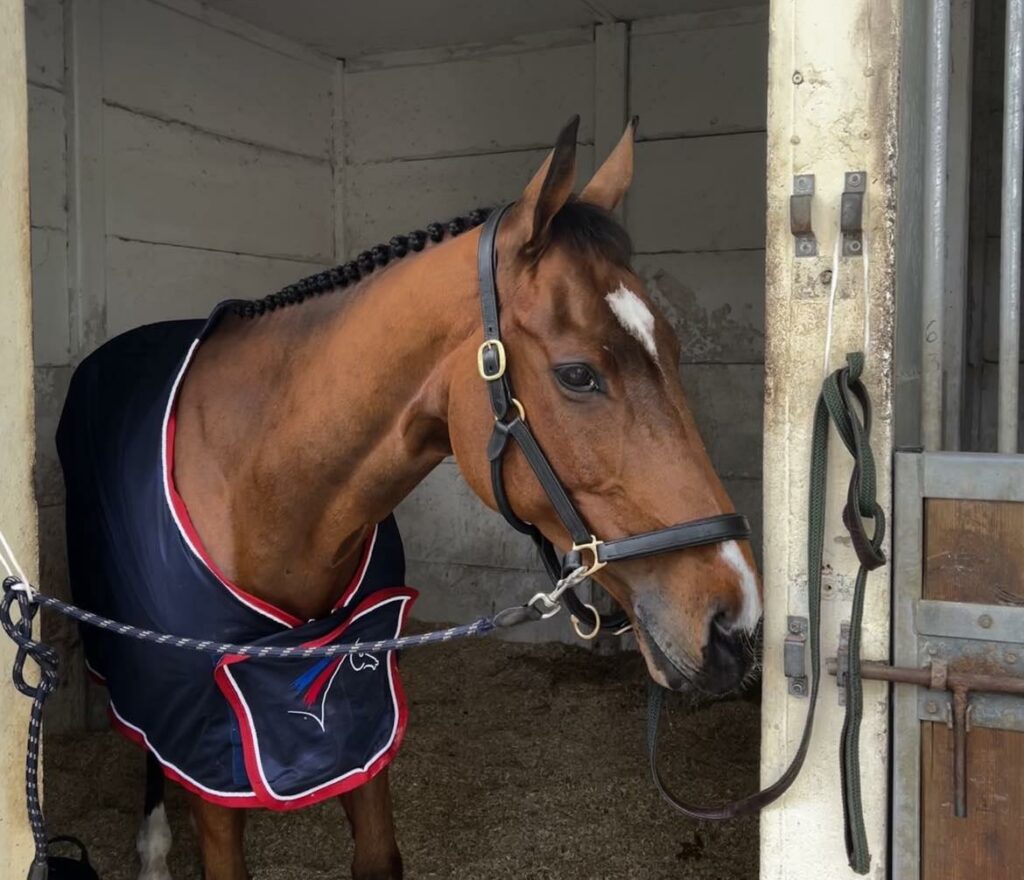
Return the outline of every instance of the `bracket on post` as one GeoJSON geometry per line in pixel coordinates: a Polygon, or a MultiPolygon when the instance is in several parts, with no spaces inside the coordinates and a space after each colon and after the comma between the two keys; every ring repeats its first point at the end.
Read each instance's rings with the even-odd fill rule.
{"type": "Polygon", "coordinates": [[[808,697],[808,680],[806,670],[806,642],[808,627],[807,617],[787,616],[787,634],[784,641],[783,666],[785,676],[788,680],[788,691],[791,696],[808,697]]]}
{"type": "Polygon", "coordinates": [[[845,172],[844,189],[841,197],[840,224],[842,236],[842,256],[863,257],[863,207],[867,176],[865,171],[845,172]]]}
{"type": "Polygon", "coordinates": [[[811,209],[815,186],[815,176],[811,174],[794,175],[793,192],[790,198],[790,210],[791,230],[795,240],[795,256],[799,258],[818,256],[817,240],[813,231],[811,209]]]}

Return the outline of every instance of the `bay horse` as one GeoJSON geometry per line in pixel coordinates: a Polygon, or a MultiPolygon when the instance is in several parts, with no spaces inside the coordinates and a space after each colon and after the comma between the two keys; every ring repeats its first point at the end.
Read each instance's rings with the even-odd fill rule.
{"type": "MultiPolygon", "coordinates": [[[[118,573],[130,566],[167,565],[168,586],[153,598],[132,593],[127,611],[146,623],[154,606],[182,614],[178,578],[183,571],[223,590],[183,617],[219,623],[225,602],[288,627],[345,617],[340,630],[355,623],[397,634],[409,602],[393,509],[445,457],[453,454],[467,483],[486,505],[499,508],[486,449],[495,419],[489,406],[482,355],[498,347],[481,340],[477,251],[482,213],[406,236],[262,299],[224,303],[198,333],[192,321],[153,325],[112,340],[78,368],[57,438],[68,481],[69,549],[73,586],[103,608],[102,586],[90,580],[90,565],[118,573]],[[116,543],[109,533],[110,505],[133,503],[156,499],[160,514],[122,516],[127,530],[171,532],[188,556],[179,562],[116,543]],[[152,445],[161,449],[157,483],[149,484],[150,458],[87,439],[110,425],[125,431],[130,420],[101,402],[116,393],[152,424],[152,445]],[[163,365],[157,343],[170,339],[184,348],[174,356],[170,390],[160,384],[155,404],[141,388],[163,365]],[[107,457],[120,482],[112,489],[80,476],[79,450],[107,457]],[[374,588],[391,586],[351,610],[380,556],[374,588]],[[132,356],[131,367],[107,368],[114,354],[132,356]]],[[[592,529],[607,537],[670,529],[670,524],[728,515],[735,510],[710,461],[680,383],[678,341],[631,266],[631,242],[613,214],[632,180],[635,122],[577,197],[574,193],[577,119],[571,121],[517,201],[491,227],[497,256],[491,271],[500,294],[502,351],[521,409],[572,503],[592,529]]],[[[652,679],[673,690],[725,692],[739,685],[753,662],[750,636],[761,616],[760,585],[748,540],[719,539],[717,543],[593,566],[595,578],[628,614],[652,679]]],[[[148,746],[146,816],[138,840],[143,880],[166,878],[170,834],[163,806],[163,772],[189,789],[206,880],[246,880],[242,806],[266,805],[247,789],[213,793],[160,753],[154,733],[133,722],[113,698],[123,678],[148,710],[173,724],[197,709],[171,695],[180,660],[165,652],[143,675],[132,655],[107,656],[102,674],[113,680],[111,710],[122,729],[148,746]]],[[[393,880],[402,876],[386,768],[404,730],[404,716],[393,716],[385,749],[341,787],[317,789],[340,797],[354,836],[354,880],[393,880]]],[[[183,746],[226,774],[247,774],[268,791],[291,771],[288,742],[246,750],[260,724],[257,694],[244,701],[248,665],[218,666],[217,681],[238,715],[230,729],[242,737],[242,769],[198,735],[183,746]],[[279,777],[264,778],[271,763],[279,777]]],[[[564,553],[574,544],[521,448],[512,446],[499,465],[508,506],[564,553]]],[[[294,678],[306,709],[287,714],[311,736],[327,728],[325,700],[340,666],[320,665],[294,678]]],[[[394,665],[367,657],[346,669],[354,689],[377,674],[396,693],[394,665]]],[[[281,797],[269,805],[287,808],[307,802],[281,797]]],[[[214,725],[224,712],[219,708],[200,721],[214,725]]]]}

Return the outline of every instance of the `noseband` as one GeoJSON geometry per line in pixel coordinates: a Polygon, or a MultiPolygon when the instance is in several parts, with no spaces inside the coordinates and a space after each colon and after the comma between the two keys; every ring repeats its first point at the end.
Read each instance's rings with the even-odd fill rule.
{"type": "MultiPolygon", "coordinates": [[[[515,398],[508,369],[507,353],[501,339],[497,278],[497,232],[508,205],[492,213],[484,224],[478,246],[478,269],[484,340],[478,351],[478,371],[487,384],[495,424],[487,448],[491,469],[492,486],[498,509],[513,528],[529,536],[537,547],[549,576],[556,582],[583,567],[582,578],[589,577],[608,564],[728,541],[750,539],[750,528],[746,517],[735,513],[712,516],[622,538],[601,541],[585,523],[528,426],[524,406],[515,398]],[[519,517],[511,507],[503,480],[503,458],[510,438],[515,440],[572,541],[571,550],[560,559],[555,546],[535,526],[519,517]]],[[[604,616],[592,606],[584,604],[570,587],[559,594],[572,613],[578,634],[593,638],[601,629],[619,632],[629,627],[629,619],[623,611],[604,616]],[[591,620],[592,630],[584,635],[577,622],[591,620]]]]}

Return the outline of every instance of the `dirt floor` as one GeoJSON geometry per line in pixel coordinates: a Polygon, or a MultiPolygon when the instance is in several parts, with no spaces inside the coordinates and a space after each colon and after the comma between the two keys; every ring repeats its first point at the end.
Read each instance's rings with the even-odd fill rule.
{"type": "MultiPolygon", "coordinates": [[[[392,770],[399,838],[408,878],[558,880],[754,880],[758,872],[757,819],[748,818],[720,824],[696,824],[673,814],[660,800],[649,779],[644,754],[645,673],[638,656],[596,657],[580,649],[553,645],[535,646],[484,640],[408,653],[400,662],[411,709],[410,731],[392,770]]],[[[45,768],[47,819],[54,832],[78,834],[86,843],[103,880],[134,880],[138,872],[133,840],[140,820],[144,763],[138,749],[111,732],[47,738],[45,768]]],[[[663,725],[663,771],[691,800],[711,803],[752,790],[757,781],[758,707],[750,701],[722,703],[693,712],[673,702],[663,725]]],[[[247,827],[247,853],[254,880],[311,880],[348,877],[351,844],[340,805],[331,803],[285,815],[254,811],[247,827]]],[[[175,837],[170,868],[175,880],[199,877],[196,842],[180,790],[169,785],[168,810],[175,837]]]]}

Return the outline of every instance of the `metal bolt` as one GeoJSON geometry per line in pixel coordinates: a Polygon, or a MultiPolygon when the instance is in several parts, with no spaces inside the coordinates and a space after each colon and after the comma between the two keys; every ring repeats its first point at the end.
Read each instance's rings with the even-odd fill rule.
{"type": "Polygon", "coordinates": [[[934,701],[928,701],[925,706],[925,709],[928,714],[936,714],[938,711],[938,704],[934,701]]]}
{"type": "Polygon", "coordinates": [[[938,653],[938,649],[933,645],[929,644],[926,649],[927,654],[930,656],[934,656],[938,653]]]}
{"type": "Polygon", "coordinates": [[[1008,664],[1015,664],[1018,660],[1018,655],[1013,652],[1008,652],[1004,654],[1004,661],[1008,664]]]}
{"type": "Polygon", "coordinates": [[[861,248],[861,242],[854,240],[849,242],[848,247],[851,252],[856,253],[860,252],[861,248]]]}
{"type": "Polygon", "coordinates": [[[861,183],[861,175],[858,173],[851,173],[848,178],[848,184],[852,186],[859,186],[861,183]]]}
{"type": "Polygon", "coordinates": [[[804,686],[802,682],[796,681],[791,681],[791,691],[793,695],[802,696],[804,693],[804,686]]]}
{"type": "Polygon", "coordinates": [[[988,614],[981,614],[978,619],[978,625],[985,629],[990,629],[993,625],[993,621],[992,617],[988,614]]]}
{"type": "Polygon", "coordinates": [[[797,85],[801,84],[804,80],[804,79],[800,71],[795,71],[792,77],[792,82],[797,85]]]}
{"type": "Polygon", "coordinates": [[[789,632],[793,634],[798,634],[802,631],[798,621],[794,620],[791,620],[788,625],[789,632]]]}
{"type": "Polygon", "coordinates": [[[808,242],[804,241],[800,243],[800,249],[802,253],[810,253],[812,249],[812,245],[808,242]]]}

